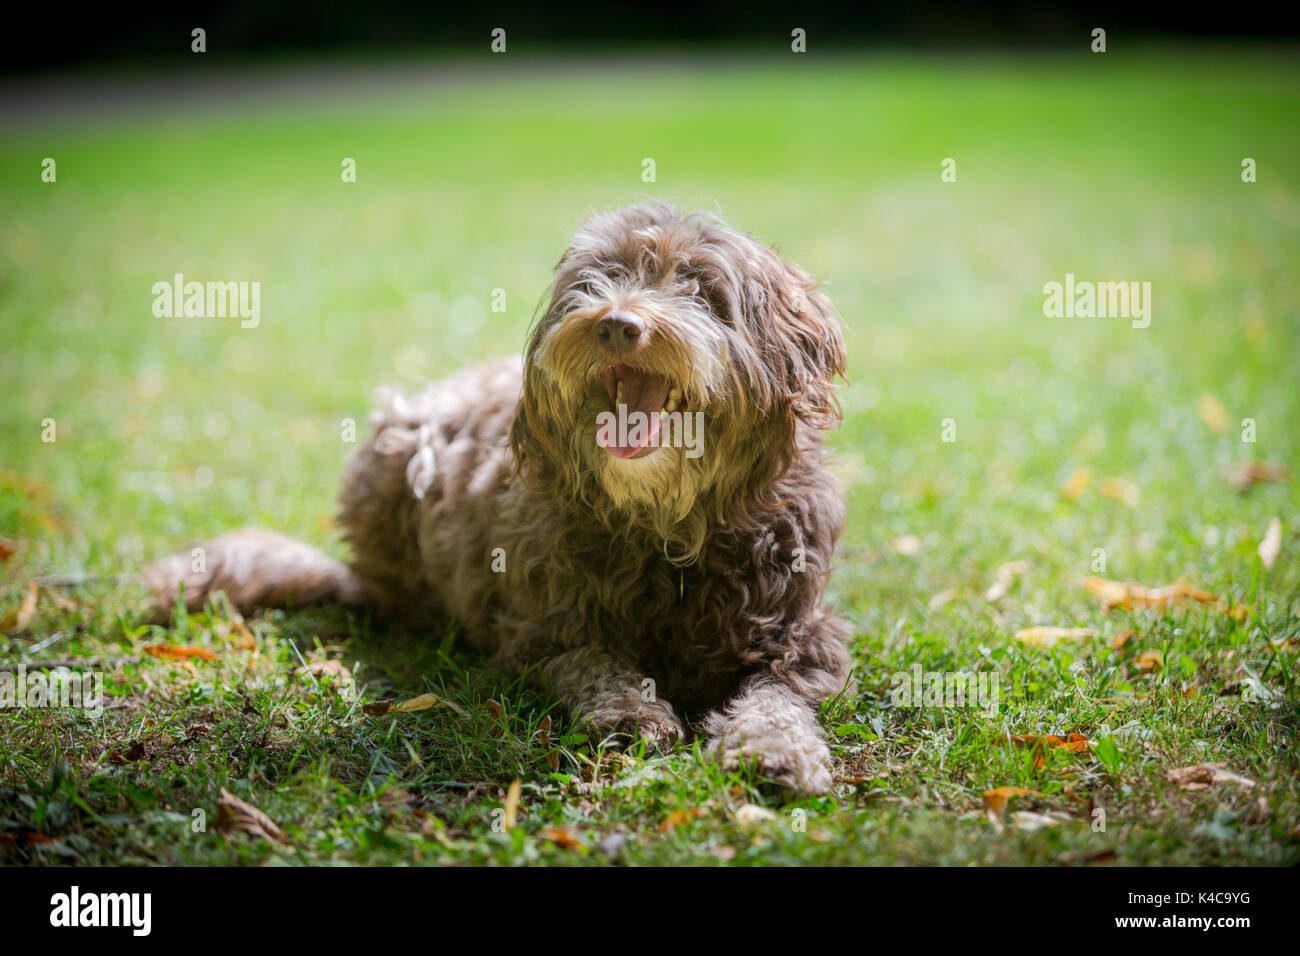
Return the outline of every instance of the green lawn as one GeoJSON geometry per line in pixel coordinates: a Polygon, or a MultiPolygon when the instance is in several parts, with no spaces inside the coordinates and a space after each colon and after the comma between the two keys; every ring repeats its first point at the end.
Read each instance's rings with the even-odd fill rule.
{"type": "Polygon", "coordinates": [[[1294,479],[1236,491],[1223,471],[1251,459],[1299,465],[1300,73],[1294,51],[1120,49],[1105,54],[1031,58],[705,58],[614,67],[493,57],[291,89],[291,67],[267,73],[268,92],[224,100],[160,78],[136,103],[4,123],[0,139],[0,534],[17,549],[3,564],[0,613],[16,608],[36,575],[94,575],[82,589],[41,589],[34,617],[0,638],[0,664],[97,660],[111,701],[102,718],[52,707],[0,711],[0,861],[28,863],[424,863],[1300,863],[1297,716],[1300,492],[1294,479]],[[664,757],[597,755],[551,700],[484,669],[442,632],[405,636],[332,608],[252,617],[255,652],[220,607],[164,630],[143,623],[144,591],[124,577],[140,562],[247,523],[273,528],[342,553],[329,522],[344,460],[341,420],[365,421],[375,385],[417,383],[519,348],[550,269],[584,213],[646,196],[719,211],[824,280],[845,322],[851,364],[844,427],[830,438],[851,508],[831,596],[854,623],[859,693],[825,712],[840,781],[831,797],[784,804],[750,776],[725,777],[687,748],[664,757]],[[261,282],[261,321],[154,318],[151,286],[173,277],[261,282]],[[891,675],[919,664],[927,671],[982,670],[999,676],[999,710],[893,706],[891,675]],[[1151,320],[1045,317],[1043,285],[1082,279],[1151,282],[1151,320]],[[1085,575],[1160,587],[1182,579],[1248,611],[1240,621],[1207,604],[1103,613],[1085,575]],[[296,676],[303,661],[342,660],[366,701],[435,691],[457,706],[374,717],[329,681],[296,676]],[[281,844],[218,830],[216,801],[222,787],[268,813],[285,832],[281,844]],[[1167,770],[1216,761],[1256,784],[1180,790],[1167,770]],[[1040,650],[1014,638],[1033,625],[1092,628],[1096,635],[1040,650]],[[1007,736],[1076,733],[1091,741],[1084,752],[1015,746],[1007,736]],[[199,645],[217,656],[185,667],[144,653],[151,643],[199,645]],[[1020,786],[1003,829],[986,817],[985,790],[1020,786]],[[513,779],[523,780],[517,827],[493,829],[513,779]],[[1256,550],[1272,517],[1281,518],[1281,553],[1267,569],[1256,550]],[[1010,561],[1025,562],[1002,596],[985,594],[1010,561]],[[357,183],[339,181],[343,158],[357,160],[357,183]],[[57,160],[57,183],[41,182],[42,158],[57,160]],[[1256,159],[1258,182],[1242,183],[1242,158],[1256,159]],[[957,182],[940,182],[946,157],[957,160],[957,182]],[[641,181],[644,158],[655,159],[657,182],[641,181]],[[493,289],[506,290],[506,312],[491,311],[493,289]],[[776,815],[750,822],[745,802],[776,815]]]}

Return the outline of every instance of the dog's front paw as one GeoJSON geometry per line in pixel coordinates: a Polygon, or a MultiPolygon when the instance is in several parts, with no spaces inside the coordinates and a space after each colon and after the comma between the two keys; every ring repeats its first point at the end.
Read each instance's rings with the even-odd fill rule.
{"type": "Polygon", "coordinates": [[[665,752],[686,736],[685,728],[669,703],[661,700],[644,700],[638,690],[630,689],[625,692],[601,694],[585,717],[587,721],[597,732],[601,738],[616,737],[616,743],[627,743],[641,738],[648,746],[665,752]]]}
{"type": "Polygon", "coordinates": [[[790,730],[752,722],[744,725],[734,726],[709,742],[707,752],[727,771],[733,771],[745,766],[754,766],[761,778],[800,795],[812,796],[828,793],[832,786],[830,750],[824,741],[811,733],[790,730]]]}

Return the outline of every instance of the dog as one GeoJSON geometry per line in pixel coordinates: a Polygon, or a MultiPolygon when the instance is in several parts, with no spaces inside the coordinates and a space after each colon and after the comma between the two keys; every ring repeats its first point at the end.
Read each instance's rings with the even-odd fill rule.
{"type": "Polygon", "coordinates": [[[157,605],[174,605],[180,584],[190,609],[222,590],[239,610],[327,601],[375,608],[380,614],[421,626],[452,617],[469,645],[507,671],[532,673],[573,715],[604,736],[665,749],[702,732],[707,754],[728,769],[755,764],[763,778],[803,795],[831,789],[830,754],[818,721],[818,704],[846,690],[850,677],[847,625],[822,595],[847,512],[825,461],[823,434],[842,420],[834,390],[845,369],[845,346],[836,313],[816,282],[765,245],[714,217],[655,203],[595,215],[582,225],[559,263],[522,357],[461,372],[410,397],[388,391],[346,473],[339,522],[353,555],[347,566],[280,534],[251,530],[225,535],[204,546],[201,563],[178,555],[146,569],[157,605]]]}

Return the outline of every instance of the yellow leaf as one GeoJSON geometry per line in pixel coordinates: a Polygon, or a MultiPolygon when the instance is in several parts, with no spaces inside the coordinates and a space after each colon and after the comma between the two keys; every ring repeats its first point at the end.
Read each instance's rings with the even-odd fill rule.
{"type": "Polygon", "coordinates": [[[1163,655],[1161,651],[1153,649],[1142,652],[1134,660],[1134,665],[1141,673],[1155,673],[1161,670],[1163,666],[1163,655]]]}
{"type": "Polygon", "coordinates": [[[1014,787],[1000,787],[983,792],[983,797],[986,816],[992,826],[1000,833],[1004,828],[1003,819],[1005,815],[1009,798],[1016,796],[1033,795],[1037,792],[1029,788],[1014,787]]]}
{"type": "Polygon", "coordinates": [[[1228,414],[1225,408],[1218,398],[1206,392],[1197,399],[1197,412],[1204,423],[1214,432],[1221,435],[1226,434],[1229,426],[1228,414]]]}
{"type": "Polygon", "coordinates": [[[426,710],[439,705],[445,706],[453,710],[462,717],[467,717],[466,712],[456,704],[432,693],[426,693],[411,699],[394,704],[391,708],[391,712],[409,712],[426,710]]]}
{"type": "Polygon", "coordinates": [[[504,828],[507,833],[517,825],[518,813],[522,789],[521,780],[517,778],[510,784],[504,804],[504,828]]]}
{"type": "Polygon", "coordinates": [[[1027,645],[1041,649],[1050,649],[1062,641],[1074,641],[1096,636],[1097,632],[1090,628],[1068,628],[1044,626],[1022,629],[1015,634],[1015,639],[1027,645]]]}
{"type": "Polygon", "coordinates": [[[1083,467],[1074,471],[1061,488],[1062,497],[1069,502],[1078,498],[1090,483],[1092,474],[1089,468],[1083,467]]]}
{"type": "Polygon", "coordinates": [[[1103,479],[1099,485],[1099,490],[1102,495],[1112,499],[1121,501],[1130,506],[1136,506],[1139,499],[1139,490],[1136,484],[1125,479],[1112,477],[1103,479]]]}

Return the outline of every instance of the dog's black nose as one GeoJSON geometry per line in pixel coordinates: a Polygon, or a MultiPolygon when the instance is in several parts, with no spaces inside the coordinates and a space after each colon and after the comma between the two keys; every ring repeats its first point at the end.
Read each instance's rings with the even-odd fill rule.
{"type": "Polygon", "coordinates": [[[597,322],[596,328],[597,336],[602,346],[616,354],[620,354],[633,348],[636,344],[644,329],[643,323],[631,314],[623,312],[611,312],[597,322]]]}

